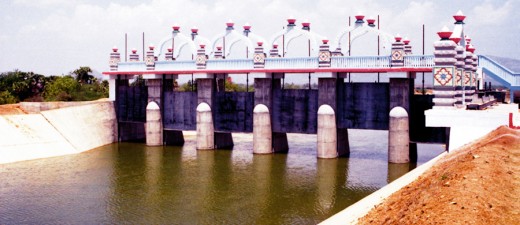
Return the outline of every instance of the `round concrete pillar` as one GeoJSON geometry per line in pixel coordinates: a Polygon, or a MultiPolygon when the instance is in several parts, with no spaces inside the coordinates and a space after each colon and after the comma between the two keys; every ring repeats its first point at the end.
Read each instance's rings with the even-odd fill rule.
{"type": "Polygon", "coordinates": [[[254,109],[253,114],[253,154],[268,154],[273,153],[272,139],[272,135],[271,120],[269,110],[266,106],[262,104],[258,104],[254,109]]]}
{"type": "Polygon", "coordinates": [[[203,102],[199,104],[196,110],[197,111],[196,120],[197,137],[196,144],[196,149],[201,150],[207,150],[214,149],[214,128],[213,124],[211,108],[208,104],[203,102]]]}
{"type": "Polygon", "coordinates": [[[327,105],[323,105],[318,109],[318,113],[317,142],[317,158],[334,158],[338,157],[337,146],[337,134],[335,113],[331,106],[327,105]]]}
{"type": "Polygon", "coordinates": [[[389,130],[388,149],[388,161],[391,163],[407,163],[410,161],[409,150],[409,125],[408,114],[404,108],[400,107],[394,107],[390,112],[389,130]]]}
{"type": "Polygon", "coordinates": [[[158,146],[163,145],[163,129],[161,116],[161,112],[160,108],[156,102],[152,101],[147,104],[146,110],[146,124],[145,128],[146,134],[146,144],[149,146],[158,146]]]}

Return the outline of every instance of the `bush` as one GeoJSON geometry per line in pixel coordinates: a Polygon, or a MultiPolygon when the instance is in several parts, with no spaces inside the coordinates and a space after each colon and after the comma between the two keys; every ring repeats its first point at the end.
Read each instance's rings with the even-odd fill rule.
{"type": "Polygon", "coordinates": [[[8,91],[6,90],[1,92],[0,93],[0,104],[11,104],[19,102],[17,101],[19,100],[8,91]]]}
{"type": "Polygon", "coordinates": [[[53,82],[49,83],[45,88],[44,95],[45,100],[48,101],[68,101],[72,100],[73,93],[79,88],[79,84],[73,77],[69,76],[65,76],[63,77],[59,77],[55,78],[53,82]]]}

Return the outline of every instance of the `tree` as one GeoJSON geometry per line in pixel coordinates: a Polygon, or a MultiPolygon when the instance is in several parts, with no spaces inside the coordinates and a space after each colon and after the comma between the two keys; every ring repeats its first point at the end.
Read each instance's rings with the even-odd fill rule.
{"type": "Polygon", "coordinates": [[[88,73],[91,73],[92,71],[90,67],[80,67],[80,68],[73,71],[72,74],[74,74],[77,81],[81,83],[87,83],[89,84],[93,82],[94,77],[88,73]]]}
{"type": "Polygon", "coordinates": [[[71,76],[64,76],[60,77],[54,78],[54,81],[45,87],[44,96],[46,101],[69,101],[73,100],[72,95],[78,90],[79,86],[78,82],[71,76]]]}

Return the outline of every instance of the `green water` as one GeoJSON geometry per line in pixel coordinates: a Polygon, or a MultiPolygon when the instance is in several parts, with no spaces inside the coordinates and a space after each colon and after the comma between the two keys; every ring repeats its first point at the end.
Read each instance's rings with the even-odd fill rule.
{"type": "MultiPolygon", "coordinates": [[[[235,150],[196,151],[194,137],[188,137],[184,147],[147,147],[143,144],[129,143],[113,144],[80,154],[67,156],[0,165],[0,224],[54,224],[58,223],[91,224],[315,224],[331,216],[385,185],[408,170],[409,165],[387,165],[386,132],[376,131],[352,131],[351,136],[351,158],[325,159],[316,159],[315,135],[289,135],[290,152],[286,154],[252,155],[252,134],[234,134],[235,150]]],[[[439,146],[421,146],[419,150],[419,163],[424,162],[439,154],[443,149],[439,146]]]]}

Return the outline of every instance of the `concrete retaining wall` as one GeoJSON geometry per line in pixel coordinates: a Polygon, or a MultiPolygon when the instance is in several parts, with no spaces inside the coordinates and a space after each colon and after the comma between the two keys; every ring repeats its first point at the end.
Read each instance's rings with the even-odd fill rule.
{"type": "Polygon", "coordinates": [[[20,106],[25,112],[33,114],[36,113],[40,113],[40,112],[49,110],[56,109],[71,107],[84,105],[93,104],[99,103],[99,101],[85,101],[83,102],[20,102],[20,106]]]}
{"type": "Polygon", "coordinates": [[[106,102],[92,102],[85,105],[45,111],[39,114],[19,115],[12,115],[0,116],[0,164],[5,163],[72,154],[83,152],[100,146],[112,143],[117,141],[117,124],[113,102],[104,101],[106,102]]]}

